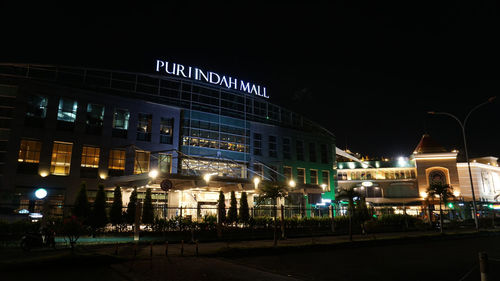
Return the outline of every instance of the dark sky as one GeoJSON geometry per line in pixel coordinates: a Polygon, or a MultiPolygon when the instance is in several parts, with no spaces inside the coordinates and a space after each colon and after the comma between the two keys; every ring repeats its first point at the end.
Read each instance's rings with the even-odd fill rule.
{"type": "MultiPolygon", "coordinates": [[[[104,6],[45,4],[37,6],[2,2],[0,24],[0,62],[25,62],[95,67],[140,72],[152,72],[156,58],[193,66],[266,85],[273,102],[297,111],[327,127],[337,135],[337,146],[373,156],[390,156],[409,155],[425,131],[449,149],[462,149],[461,133],[457,122],[447,117],[430,117],[425,113],[430,110],[450,112],[463,119],[468,111],[476,105],[499,93],[499,20],[495,1],[455,1],[435,3],[399,4],[385,2],[354,6],[351,1],[338,1],[327,4],[289,4],[276,7],[250,2],[245,6],[202,4],[181,5],[174,2],[162,5],[123,3],[119,6],[104,6]]],[[[472,115],[467,125],[470,155],[475,156],[500,156],[500,100],[483,107],[472,115]]]]}

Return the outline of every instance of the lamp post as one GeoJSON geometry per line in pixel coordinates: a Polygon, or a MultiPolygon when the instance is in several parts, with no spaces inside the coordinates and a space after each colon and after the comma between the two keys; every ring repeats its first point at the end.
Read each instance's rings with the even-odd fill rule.
{"type": "Polygon", "coordinates": [[[492,102],[497,96],[493,96],[486,101],[476,106],[469,111],[462,123],[456,116],[446,112],[437,112],[431,111],[427,114],[436,115],[445,115],[451,117],[456,120],[459,124],[462,130],[462,134],[463,138],[465,154],[468,167],[469,177],[470,181],[472,198],[473,202],[473,207],[475,226],[477,231],[479,231],[479,227],[477,215],[477,211],[475,195],[472,177],[470,163],[468,155],[467,144],[466,140],[465,127],[470,116],[472,112],[473,112],[480,107],[492,102]]]}

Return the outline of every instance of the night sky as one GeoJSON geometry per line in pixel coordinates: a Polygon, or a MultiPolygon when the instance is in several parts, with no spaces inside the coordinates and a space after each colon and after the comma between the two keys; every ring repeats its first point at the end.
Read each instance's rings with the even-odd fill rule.
{"type": "MultiPolygon", "coordinates": [[[[425,131],[448,149],[462,149],[461,132],[455,120],[444,116],[429,116],[425,113],[430,110],[450,112],[462,119],[472,107],[499,93],[499,74],[498,13],[494,1],[451,1],[447,4],[407,4],[383,3],[352,6],[351,1],[339,1],[326,5],[284,5],[276,7],[251,3],[246,6],[227,6],[208,4],[179,5],[174,2],[162,5],[133,5],[123,2],[121,6],[65,6],[60,4],[32,6],[2,2],[0,22],[0,62],[24,62],[94,67],[128,71],[152,73],[157,58],[201,68],[267,86],[272,102],[299,112],[328,128],[337,135],[337,145],[365,155],[390,157],[410,154],[425,131]]],[[[470,156],[500,156],[500,98],[493,103],[485,106],[470,116],[467,130],[470,156]]]]}

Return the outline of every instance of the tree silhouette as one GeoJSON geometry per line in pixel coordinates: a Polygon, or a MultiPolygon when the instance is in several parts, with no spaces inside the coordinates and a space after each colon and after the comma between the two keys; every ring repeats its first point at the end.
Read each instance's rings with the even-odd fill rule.
{"type": "Polygon", "coordinates": [[[453,189],[450,185],[446,184],[444,184],[440,181],[436,181],[431,183],[429,187],[427,189],[427,193],[429,198],[433,198],[436,196],[440,197],[439,198],[440,214],[440,232],[443,233],[443,220],[442,205],[444,202],[444,204],[448,203],[448,199],[456,197],[453,194],[453,189]]]}
{"type": "Polygon", "coordinates": [[[240,200],[239,216],[239,220],[243,223],[245,224],[249,222],[250,217],[249,210],[248,201],[246,192],[242,192],[240,200]]]}
{"type": "Polygon", "coordinates": [[[220,190],[218,204],[217,206],[218,210],[218,214],[219,224],[221,224],[225,222],[226,218],[225,199],[224,193],[221,191],[220,190]]]}
{"type": "Polygon", "coordinates": [[[149,187],[147,190],[146,188],[146,193],[144,202],[143,206],[142,221],[145,224],[151,225],[153,223],[154,219],[154,211],[152,203],[152,199],[151,190],[149,187]]]}
{"type": "Polygon", "coordinates": [[[128,205],[127,206],[127,210],[125,215],[125,219],[127,224],[134,224],[135,219],[135,215],[137,207],[137,198],[138,200],[137,193],[137,187],[134,186],[134,188],[130,196],[128,205]]]}
{"type": "Polygon", "coordinates": [[[107,215],[106,212],[106,195],[104,189],[104,185],[100,184],[99,184],[91,215],[91,219],[90,219],[92,227],[94,230],[105,227],[108,221],[107,215]]]}
{"type": "Polygon", "coordinates": [[[237,222],[237,217],[238,219],[237,212],[237,202],[235,194],[235,191],[231,191],[230,205],[227,218],[228,223],[233,223],[237,222]]]}
{"type": "Polygon", "coordinates": [[[77,217],[84,225],[88,225],[88,221],[91,214],[91,208],[90,204],[88,200],[87,191],[85,182],[82,182],[74,204],[73,213],[73,215],[77,217]]]}
{"type": "Polygon", "coordinates": [[[266,200],[271,199],[273,206],[274,228],[274,246],[278,245],[277,244],[277,199],[286,197],[288,190],[286,186],[279,182],[264,181],[259,190],[259,195],[257,205],[261,204],[266,200]]]}
{"type": "Polygon", "coordinates": [[[334,197],[338,200],[343,200],[343,199],[348,201],[348,208],[349,228],[349,238],[351,242],[352,240],[352,222],[354,214],[355,208],[355,203],[354,205],[355,198],[359,198],[360,194],[354,190],[354,186],[353,188],[340,189],[338,193],[334,197]]]}
{"type": "Polygon", "coordinates": [[[110,221],[115,227],[123,223],[123,216],[122,211],[123,205],[122,198],[121,189],[118,185],[114,190],[114,196],[112,205],[110,211],[110,221]]]}

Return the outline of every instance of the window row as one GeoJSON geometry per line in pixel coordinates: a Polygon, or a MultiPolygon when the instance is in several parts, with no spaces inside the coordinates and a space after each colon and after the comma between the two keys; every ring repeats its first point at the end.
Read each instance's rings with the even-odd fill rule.
{"type": "MultiPolygon", "coordinates": [[[[22,139],[20,145],[18,156],[18,172],[27,172],[38,173],[38,164],[40,163],[41,141],[33,140],[22,139]]],[[[70,174],[71,163],[73,147],[73,143],[54,141],[51,156],[50,174],[66,176],[70,174]]],[[[97,178],[97,170],[99,166],[101,151],[99,147],[83,145],[80,164],[82,178],[90,175],[97,178]]],[[[126,160],[126,151],[119,149],[110,149],[109,154],[108,168],[110,176],[117,176],[124,175],[126,160]]],[[[150,168],[150,152],[136,150],[134,157],[134,174],[140,174],[148,172],[150,168]]],[[[164,173],[170,173],[171,167],[171,155],[159,153],[158,164],[159,172],[164,173]]]]}
{"type": "MultiPolygon", "coordinates": [[[[48,98],[44,96],[36,95],[28,95],[27,100],[25,124],[31,126],[43,126],[43,119],[45,119],[47,114],[48,98]]],[[[57,118],[57,125],[58,129],[67,130],[73,130],[75,121],[77,116],[78,102],[75,100],[67,98],[59,98],[57,118]]],[[[105,105],[89,103],[86,109],[86,131],[87,133],[100,135],[102,131],[104,118],[105,105]]],[[[114,137],[119,137],[126,138],[129,126],[130,112],[126,109],[115,108],[113,114],[112,133],[114,137]]],[[[152,114],[139,113],[137,125],[137,140],[146,141],[151,141],[152,123],[152,114]]],[[[174,118],[160,118],[160,143],[172,144],[174,118]]]]}
{"type": "MultiPolygon", "coordinates": [[[[259,156],[263,156],[263,145],[262,147],[263,138],[262,134],[258,133],[253,133],[253,154],[259,156]]],[[[277,140],[277,136],[269,135],[267,139],[268,147],[268,151],[267,156],[269,157],[278,158],[277,140]]],[[[292,156],[291,147],[291,142],[290,138],[283,137],[282,140],[282,153],[283,159],[291,160],[292,156]]],[[[305,161],[304,152],[304,142],[300,140],[296,140],[295,145],[295,152],[296,160],[301,161],[305,161]]],[[[316,150],[317,144],[311,141],[308,145],[308,162],[317,162],[317,152],[316,150]]],[[[327,164],[329,159],[328,154],[328,146],[325,144],[320,144],[320,159],[321,163],[327,164]]]]}
{"type": "Polygon", "coordinates": [[[233,151],[244,152],[248,151],[248,145],[237,143],[225,141],[220,141],[208,139],[199,138],[184,136],[182,146],[188,146],[201,147],[217,149],[233,151]]]}
{"type": "Polygon", "coordinates": [[[404,170],[384,170],[364,171],[342,172],[338,172],[337,177],[338,175],[338,180],[373,180],[396,179],[416,179],[416,174],[414,169],[406,169],[404,170]]]}
{"type": "MultiPolygon", "coordinates": [[[[309,178],[307,181],[306,174],[306,168],[296,168],[296,178],[294,178],[293,173],[293,168],[288,166],[283,166],[283,172],[284,180],[288,182],[288,181],[293,180],[299,184],[307,184],[305,183],[320,185],[330,188],[330,172],[325,170],[320,171],[316,169],[309,169],[309,178]]],[[[276,181],[280,181],[280,180],[277,174],[277,168],[272,166],[269,170],[269,175],[271,179],[276,181]]],[[[263,167],[259,164],[254,164],[254,172],[258,175],[262,176],[263,172],[263,167]]]]}

